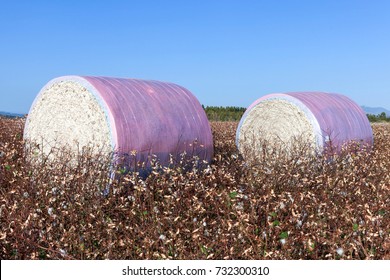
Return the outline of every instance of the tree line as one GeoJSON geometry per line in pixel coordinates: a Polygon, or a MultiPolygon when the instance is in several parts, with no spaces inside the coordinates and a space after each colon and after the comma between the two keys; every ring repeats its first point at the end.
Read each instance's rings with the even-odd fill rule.
{"type": "MultiPolygon", "coordinates": [[[[203,109],[204,109],[209,120],[210,121],[240,121],[240,120],[246,109],[245,107],[227,106],[228,107],[218,106],[206,106],[202,105],[203,109]]],[[[370,122],[390,122],[390,116],[387,116],[385,112],[381,112],[383,113],[377,115],[371,114],[367,114],[367,116],[370,122]]]]}
{"type": "Polygon", "coordinates": [[[241,107],[229,106],[225,107],[221,106],[206,106],[202,105],[203,109],[204,109],[209,120],[210,121],[239,121],[244,113],[246,109],[247,108],[241,107]]]}
{"type": "Polygon", "coordinates": [[[367,116],[370,122],[390,122],[390,116],[387,116],[385,112],[381,112],[383,113],[377,115],[371,114],[367,114],[367,116]]]}

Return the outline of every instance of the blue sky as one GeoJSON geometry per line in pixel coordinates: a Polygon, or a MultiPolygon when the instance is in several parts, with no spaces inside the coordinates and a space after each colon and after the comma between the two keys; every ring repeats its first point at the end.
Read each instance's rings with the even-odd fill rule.
{"type": "Polygon", "coordinates": [[[202,104],[222,106],[248,106],[259,97],[269,93],[293,91],[324,91],[345,94],[361,105],[390,107],[390,1],[315,0],[201,1],[147,1],[121,1],[117,0],[103,1],[34,1],[0,0],[0,110],[16,113],[27,113],[38,91],[52,78],[64,75],[92,75],[149,79],[174,82],[185,87],[194,93],[202,104]]]}

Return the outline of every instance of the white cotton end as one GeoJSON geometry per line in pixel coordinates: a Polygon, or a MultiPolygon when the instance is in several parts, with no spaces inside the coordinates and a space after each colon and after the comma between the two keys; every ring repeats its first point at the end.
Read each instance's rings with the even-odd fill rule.
{"type": "Polygon", "coordinates": [[[42,89],[29,113],[26,123],[25,138],[33,143],[38,144],[41,151],[47,155],[58,149],[65,148],[76,153],[82,152],[83,148],[91,148],[100,152],[111,152],[112,147],[109,124],[104,110],[94,95],[82,84],[75,81],[58,81],[47,85],[42,89]]]}
{"type": "Polygon", "coordinates": [[[241,126],[238,140],[238,144],[240,151],[246,158],[250,157],[259,158],[265,150],[269,151],[275,149],[286,152],[288,155],[296,149],[300,147],[305,147],[307,151],[314,153],[317,148],[318,136],[312,123],[304,110],[295,104],[287,100],[281,99],[267,99],[262,101],[250,110],[241,126]]]}

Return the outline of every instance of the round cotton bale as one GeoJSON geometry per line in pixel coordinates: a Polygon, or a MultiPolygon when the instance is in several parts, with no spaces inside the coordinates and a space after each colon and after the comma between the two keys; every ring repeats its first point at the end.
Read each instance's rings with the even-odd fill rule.
{"type": "Polygon", "coordinates": [[[201,160],[210,161],[213,153],[213,146],[211,130],[205,113],[201,105],[191,92],[180,86],[172,83],[134,79],[82,76],[63,76],[52,80],[43,87],[34,102],[27,117],[24,136],[30,142],[39,144],[44,154],[49,154],[54,149],[66,147],[75,152],[79,152],[86,147],[93,147],[105,152],[113,153],[119,157],[123,155],[136,155],[136,162],[147,162],[151,155],[155,155],[161,164],[166,165],[170,159],[170,155],[177,156],[185,152],[189,155],[199,156],[201,160]]]}
{"type": "Polygon", "coordinates": [[[373,145],[373,136],[372,129],[367,117],[359,105],[347,97],[339,94],[319,92],[292,92],[271,94],[260,98],[250,105],[242,117],[236,132],[236,145],[244,157],[258,158],[266,151],[278,149],[290,153],[293,149],[299,148],[310,154],[322,153],[329,148],[337,152],[349,141],[359,141],[368,146],[373,145]]]}

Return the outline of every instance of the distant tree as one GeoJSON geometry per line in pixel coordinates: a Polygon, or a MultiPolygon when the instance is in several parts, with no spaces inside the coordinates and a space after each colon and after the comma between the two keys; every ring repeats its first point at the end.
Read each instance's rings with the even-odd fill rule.
{"type": "Polygon", "coordinates": [[[388,119],[385,112],[383,112],[377,116],[380,118],[378,119],[386,121],[388,119]]]}

